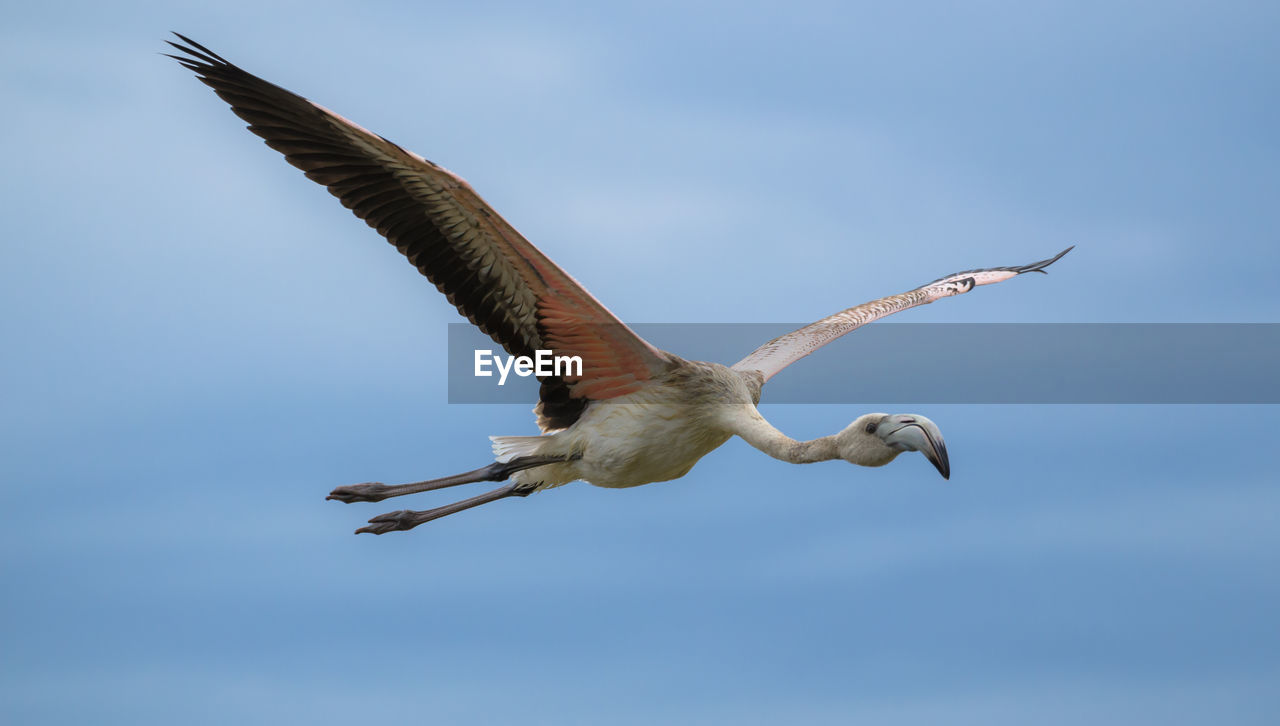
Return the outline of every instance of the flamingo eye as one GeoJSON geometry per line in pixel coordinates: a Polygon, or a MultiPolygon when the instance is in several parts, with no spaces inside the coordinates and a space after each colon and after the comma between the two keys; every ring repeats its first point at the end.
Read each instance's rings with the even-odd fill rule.
{"type": "Polygon", "coordinates": [[[874,433],[877,429],[877,423],[873,422],[869,422],[865,427],[865,431],[870,434],[874,433]]]}

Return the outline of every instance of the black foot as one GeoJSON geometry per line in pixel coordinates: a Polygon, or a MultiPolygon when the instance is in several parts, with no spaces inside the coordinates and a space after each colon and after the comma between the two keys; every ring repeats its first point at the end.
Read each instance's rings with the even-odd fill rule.
{"type": "Polygon", "coordinates": [[[353,485],[337,487],[327,496],[325,500],[337,500],[345,503],[364,502],[378,502],[388,497],[387,491],[393,488],[378,482],[372,482],[353,485]]]}
{"type": "Polygon", "coordinates": [[[404,531],[409,530],[422,523],[421,512],[406,510],[400,510],[377,516],[369,520],[369,525],[356,530],[355,534],[368,533],[379,535],[394,531],[404,531]]]}

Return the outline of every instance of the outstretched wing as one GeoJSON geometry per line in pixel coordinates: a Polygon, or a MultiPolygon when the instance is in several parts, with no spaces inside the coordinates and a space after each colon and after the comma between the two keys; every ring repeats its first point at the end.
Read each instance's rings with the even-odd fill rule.
{"type": "Polygon", "coordinates": [[[809,325],[765,343],[745,358],[732,366],[734,370],[760,372],[765,382],[784,368],[834,340],[865,324],[894,313],[931,302],[942,298],[965,293],[978,286],[1000,282],[1026,272],[1040,272],[1069,252],[1073,246],[1048,259],[1022,266],[973,270],[952,274],[905,293],[885,297],[841,311],[809,325]]]}
{"type": "Polygon", "coordinates": [[[460,177],[324,108],[242,70],[196,42],[175,33],[186,45],[169,42],[184,55],[172,56],[214,90],[256,134],[314,181],[323,185],[349,209],[384,236],[472,322],[513,355],[533,356],[539,348],[582,359],[582,377],[544,377],[540,393],[539,424],[544,430],[565,428],[575,422],[589,400],[607,399],[633,392],[666,367],[671,358],[639,337],[504,220],[460,177]]]}

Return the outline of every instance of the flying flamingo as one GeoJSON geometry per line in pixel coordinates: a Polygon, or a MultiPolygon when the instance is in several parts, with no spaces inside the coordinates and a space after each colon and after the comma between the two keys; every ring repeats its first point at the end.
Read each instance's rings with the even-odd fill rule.
{"type": "Polygon", "coordinates": [[[1029,265],[972,270],[949,275],[915,289],[852,307],[768,342],[732,366],[689,360],[655,348],[614,317],[605,307],[505,221],[462,178],[324,108],[242,70],[196,42],[175,33],[186,45],[170,42],[183,56],[171,56],[209,85],[255,133],[387,239],[471,321],[513,356],[534,356],[538,349],[582,359],[581,375],[542,376],[536,414],[541,436],[491,436],[495,462],[476,470],[443,478],[395,486],[367,483],[335,488],[327,498],[344,502],[373,501],[481,481],[511,482],[475,497],[425,511],[402,510],[377,516],[355,532],[379,534],[402,530],[482,504],[582,480],[601,487],[622,488],[681,478],[703,457],[735,435],[774,458],[797,464],[840,459],[869,468],[883,466],[905,451],[920,451],[946,479],[951,471],[943,438],[935,423],[918,414],[864,414],[836,434],[809,441],[795,441],[767,422],[757,409],[763,384],[790,364],[856,328],[890,314],[1030,272],[1041,272],[1068,252],[1029,265]]]}

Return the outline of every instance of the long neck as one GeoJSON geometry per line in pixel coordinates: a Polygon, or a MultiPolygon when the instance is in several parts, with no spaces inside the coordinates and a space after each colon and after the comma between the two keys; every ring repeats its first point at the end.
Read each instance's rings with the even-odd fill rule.
{"type": "Polygon", "coordinates": [[[753,406],[744,406],[736,411],[731,421],[733,431],[755,448],[777,459],[793,463],[810,463],[831,460],[839,458],[835,436],[827,436],[808,441],[800,441],[790,438],[766,421],[753,406]]]}

